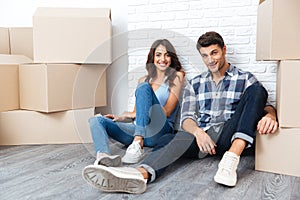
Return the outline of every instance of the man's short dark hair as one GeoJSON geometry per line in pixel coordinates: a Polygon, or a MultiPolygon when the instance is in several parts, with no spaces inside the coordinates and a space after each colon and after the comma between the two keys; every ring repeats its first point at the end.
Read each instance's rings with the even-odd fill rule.
{"type": "Polygon", "coordinates": [[[205,33],[199,37],[196,47],[198,51],[202,47],[207,47],[211,45],[217,45],[221,48],[225,47],[224,46],[224,41],[222,37],[219,33],[212,31],[205,33]]]}

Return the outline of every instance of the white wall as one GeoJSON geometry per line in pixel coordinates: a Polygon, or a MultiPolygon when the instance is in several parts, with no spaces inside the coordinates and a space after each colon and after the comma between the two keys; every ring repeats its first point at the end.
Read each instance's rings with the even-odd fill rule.
{"type": "Polygon", "coordinates": [[[187,73],[187,79],[206,69],[195,47],[199,36],[205,32],[214,30],[220,33],[223,37],[227,46],[227,58],[229,62],[243,69],[254,73],[267,89],[270,95],[269,99],[273,105],[275,105],[276,95],[276,80],[277,62],[258,62],[255,60],[256,46],[256,28],[258,0],[157,0],[130,0],[128,3],[128,23],[129,39],[128,43],[129,47],[128,53],[129,59],[129,92],[130,96],[129,105],[129,109],[132,109],[134,102],[134,92],[138,78],[145,73],[145,64],[149,47],[154,40],[161,38],[167,38],[174,44],[181,61],[187,73]]]}
{"type": "Polygon", "coordinates": [[[0,0],[0,27],[21,27],[32,26],[32,17],[37,7],[106,7],[111,8],[113,31],[113,63],[107,70],[107,96],[108,105],[109,106],[97,109],[98,111],[120,113],[127,109],[128,102],[123,100],[128,98],[128,86],[127,81],[128,64],[127,51],[128,47],[127,34],[127,2],[120,0],[0,0]]]}
{"type": "Polygon", "coordinates": [[[197,39],[202,33],[212,30],[218,31],[223,37],[228,48],[227,55],[229,62],[243,69],[253,72],[269,91],[271,104],[275,105],[276,97],[276,80],[277,62],[256,62],[255,57],[256,31],[256,23],[258,0],[141,0],[71,0],[0,0],[0,26],[31,26],[31,18],[36,7],[41,6],[82,7],[112,7],[113,34],[114,36],[113,43],[113,53],[114,61],[108,70],[107,78],[108,90],[108,106],[97,110],[104,113],[111,112],[118,114],[127,109],[132,110],[134,103],[134,91],[139,77],[145,74],[145,67],[146,57],[150,46],[153,41],[159,38],[167,38],[174,44],[185,69],[189,78],[206,69],[201,60],[195,47],[197,39]],[[128,95],[129,97],[129,107],[128,104],[128,95]]]}

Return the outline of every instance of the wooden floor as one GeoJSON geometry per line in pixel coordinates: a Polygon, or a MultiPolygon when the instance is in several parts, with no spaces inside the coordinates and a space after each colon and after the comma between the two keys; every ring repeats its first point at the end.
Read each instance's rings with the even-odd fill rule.
{"type": "MultiPolygon", "coordinates": [[[[94,159],[93,144],[66,144],[62,145],[0,146],[0,200],[22,200],[27,199],[32,200],[39,199],[60,200],[77,199],[92,200],[96,199],[115,200],[122,199],[131,200],[164,199],[168,200],[173,199],[206,199],[210,200],[219,199],[235,199],[239,200],[246,199],[252,200],[259,199],[267,199],[300,200],[300,178],[290,176],[254,171],[254,157],[250,156],[242,157],[238,169],[238,183],[236,187],[231,188],[216,184],[213,179],[220,158],[216,157],[206,158],[202,160],[197,160],[181,159],[169,167],[162,177],[155,182],[148,185],[147,191],[143,194],[137,195],[118,193],[113,194],[101,192],[89,185],[82,179],[81,172],[85,166],[93,163],[94,159]]],[[[125,148],[117,143],[112,143],[112,148],[115,153],[124,154],[125,148]]]]}

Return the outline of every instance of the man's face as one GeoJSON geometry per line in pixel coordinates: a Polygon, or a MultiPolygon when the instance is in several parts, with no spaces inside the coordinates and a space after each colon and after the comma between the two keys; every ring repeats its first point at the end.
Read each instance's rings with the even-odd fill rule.
{"type": "Polygon", "coordinates": [[[204,63],[213,74],[218,73],[225,65],[226,61],[225,57],[226,51],[226,46],[225,46],[222,48],[220,48],[216,43],[215,45],[211,45],[207,47],[201,47],[199,50],[201,56],[204,63]]]}

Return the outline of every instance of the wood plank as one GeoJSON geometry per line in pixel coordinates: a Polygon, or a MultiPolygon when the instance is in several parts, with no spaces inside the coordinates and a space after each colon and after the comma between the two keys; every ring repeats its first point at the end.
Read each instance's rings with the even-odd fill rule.
{"type": "MultiPolygon", "coordinates": [[[[113,200],[124,199],[130,200],[159,199],[272,199],[287,199],[296,200],[300,199],[300,178],[296,177],[256,171],[254,169],[254,157],[250,156],[242,157],[237,171],[238,175],[238,181],[237,186],[232,188],[220,185],[213,181],[213,177],[216,172],[220,157],[216,156],[199,160],[184,158],[180,159],[167,168],[164,174],[153,183],[148,184],[147,191],[143,194],[138,195],[118,193],[104,193],[86,183],[83,179],[81,175],[82,170],[85,166],[94,163],[95,155],[93,144],[64,144],[62,145],[46,145],[4,146],[0,147],[0,199],[10,200],[21,199],[99,199],[113,200]]],[[[113,153],[122,155],[125,153],[126,147],[115,141],[111,141],[111,149],[113,153]]],[[[152,149],[146,148],[147,153],[152,149]]]]}

